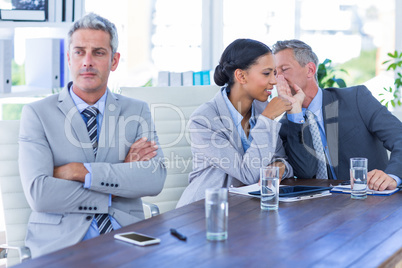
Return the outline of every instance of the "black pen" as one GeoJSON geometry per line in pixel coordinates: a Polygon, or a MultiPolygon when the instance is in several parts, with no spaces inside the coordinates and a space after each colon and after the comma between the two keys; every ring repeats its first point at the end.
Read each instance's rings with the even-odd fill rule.
{"type": "Polygon", "coordinates": [[[176,237],[180,240],[185,241],[187,240],[187,237],[184,235],[178,232],[176,229],[172,228],[171,227],[170,232],[171,234],[176,237]]]}

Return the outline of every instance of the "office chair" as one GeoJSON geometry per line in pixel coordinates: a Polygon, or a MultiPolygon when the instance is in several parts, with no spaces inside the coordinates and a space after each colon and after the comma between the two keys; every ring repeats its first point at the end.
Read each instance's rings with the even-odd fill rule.
{"type": "Polygon", "coordinates": [[[121,87],[121,93],[122,95],[144,101],[148,103],[150,108],[161,147],[164,154],[167,175],[164,187],[162,191],[159,195],[152,197],[144,197],[143,200],[156,204],[159,208],[161,213],[174,209],[184,190],[188,184],[188,177],[189,173],[192,169],[192,157],[189,133],[187,129],[187,125],[190,115],[202,104],[212,99],[219,90],[219,86],[212,85],[206,86],[182,86],[160,87],[121,87]]]}
{"type": "Polygon", "coordinates": [[[25,260],[30,258],[30,251],[24,244],[28,220],[31,212],[31,210],[25,198],[19,175],[18,162],[18,145],[19,121],[0,121],[0,191],[2,210],[4,222],[6,233],[6,245],[0,245],[0,249],[4,248],[0,257],[7,257],[7,266],[11,266],[25,260]]]}
{"type": "MultiPolygon", "coordinates": [[[[11,266],[31,258],[30,249],[25,246],[25,241],[26,231],[31,209],[25,198],[19,174],[18,159],[18,141],[20,121],[16,120],[14,121],[0,121],[0,215],[0,219],[4,219],[4,223],[6,234],[6,245],[0,245],[0,258],[7,258],[7,267],[11,266]]],[[[147,217],[152,217],[159,214],[159,208],[155,205],[144,201],[143,204],[145,213],[147,217]]]]}

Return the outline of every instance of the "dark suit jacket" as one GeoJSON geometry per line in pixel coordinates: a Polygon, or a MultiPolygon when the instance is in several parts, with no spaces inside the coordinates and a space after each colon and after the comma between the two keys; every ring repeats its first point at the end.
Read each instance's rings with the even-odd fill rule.
{"type": "MultiPolygon", "coordinates": [[[[347,88],[328,88],[323,90],[323,104],[322,108],[325,128],[330,157],[337,179],[344,180],[349,180],[349,158],[354,157],[363,157],[368,158],[368,170],[378,169],[382,170],[388,174],[392,174],[402,178],[402,123],[374,98],[369,90],[364,85],[347,88]],[[386,149],[392,152],[389,161],[386,149]]],[[[293,166],[295,176],[302,178],[311,178],[315,176],[318,162],[313,147],[311,134],[309,130],[308,123],[298,124],[288,121],[286,115],[281,120],[282,126],[280,133],[287,154],[289,163],[293,166]]],[[[332,179],[332,173],[328,177],[332,179]]]]}

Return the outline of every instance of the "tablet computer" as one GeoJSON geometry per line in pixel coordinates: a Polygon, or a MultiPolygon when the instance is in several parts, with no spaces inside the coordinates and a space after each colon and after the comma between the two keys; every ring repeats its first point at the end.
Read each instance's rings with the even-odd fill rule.
{"type": "MultiPolygon", "coordinates": [[[[332,187],[312,186],[307,186],[299,185],[297,186],[281,186],[279,189],[279,197],[292,197],[306,195],[319,193],[325,191],[330,190],[333,188],[332,187]]],[[[248,194],[253,195],[259,196],[260,195],[260,191],[253,191],[248,194]]]]}

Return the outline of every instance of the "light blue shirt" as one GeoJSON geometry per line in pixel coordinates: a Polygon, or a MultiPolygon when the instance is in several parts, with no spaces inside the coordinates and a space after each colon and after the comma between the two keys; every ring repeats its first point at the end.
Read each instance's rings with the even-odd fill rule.
{"type": "MultiPolygon", "coordinates": [[[[322,104],[323,96],[322,89],[319,88],[316,95],[310,104],[308,108],[311,112],[313,112],[316,118],[317,123],[318,123],[322,141],[323,143],[325,154],[327,158],[330,165],[332,175],[334,179],[337,179],[332,166],[328,148],[327,143],[324,124],[323,117],[322,108],[322,104]]],[[[287,114],[288,120],[292,122],[301,124],[304,123],[304,118],[306,109],[302,107],[302,112],[295,114],[287,114]]],[[[391,177],[397,182],[397,186],[401,184],[401,179],[393,174],[387,174],[391,177]]]]}
{"type": "MultiPolygon", "coordinates": [[[[107,95],[107,90],[104,95],[92,106],[98,108],[99,112],[97,116],[97,138],[99,141],[99,136],[101,131],[103,116],[104,114],[107,95]]],[[[85,123],[87,123],[88,120],[82,113],[86,108],[90,106],[74,93],[70,87],[69,91],[72,98],[85,123]]],[[[83,239],[86,240],[94,237],[99,236],[99,232],[96,220],[94,218],[91,225],[83,239]]],[[[91,184],[92,174],[91,163],[83,163],[85,167],[89,173],[86,174],[85,179],[84,188],[90,188],[91,184]]],[[[121,227],[114,218],[109,215],[112,225],[114,230],[121,228],[121,227]]],[[[109,206],[111,206],[112,199],[110,194],[109,197],[109,206]]]]}
{"type": "MultiPolygon", "coordinates": [[[[247,137],[243,128],[241,124],[242,119],[243,121],[243,116],[238,112],[228,98],[228,94],[226,90],[222,90],[222,95],[230,112],[233,121],[235,125],[241,140],[244,151],[246,152],[247,150],[250,146],[253,139],[251,135],[247,137]]],[[[256,123],[254,106],[252,104],[251,110],[252,114],[249,120],[250,127],[250,131],[254,127],[256,123]]]]}

